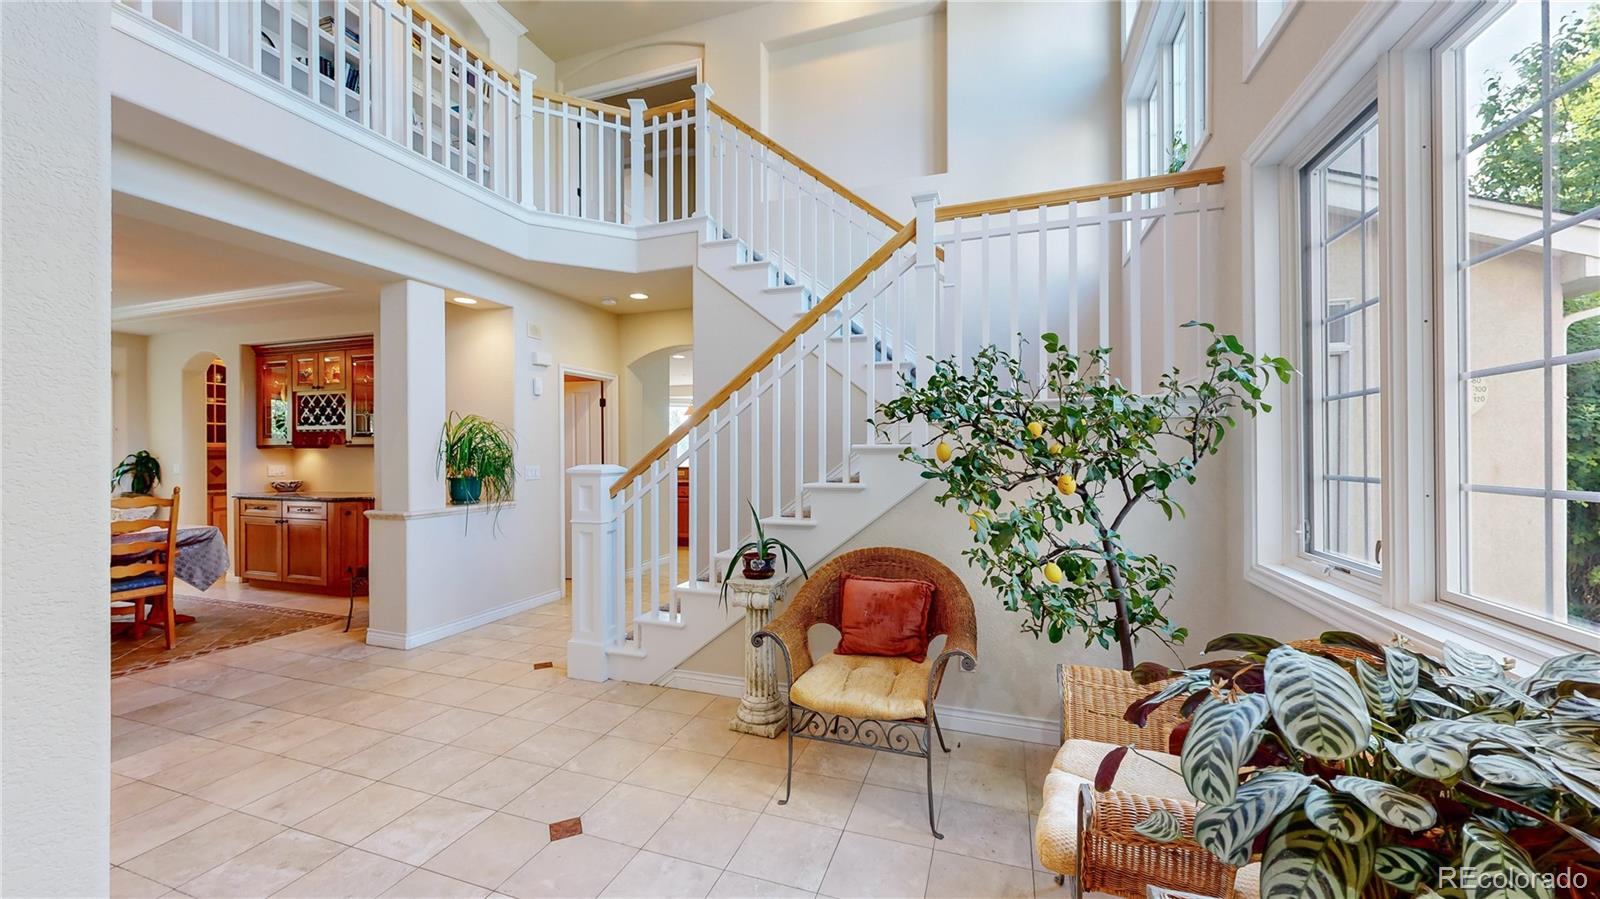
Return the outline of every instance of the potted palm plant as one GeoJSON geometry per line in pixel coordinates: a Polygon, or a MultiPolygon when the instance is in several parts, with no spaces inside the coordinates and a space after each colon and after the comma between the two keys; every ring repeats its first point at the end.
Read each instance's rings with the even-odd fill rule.
{"type": "Polygon", "coordinates": [[[754,539],[743,544],[735,550],[724,575],[720,598],[726,603],[728,591],[728,581],[742,561],[744,577],[751,580],[763,580],[772,578],[776,571],[776,565],[781,556],[786,572],[791,561],[809,578],[809,573],[795,551],[779,539],[766,536],[758,514],[752,504],[747,501],[752,517],[755,532],[754,539]]]}
{"type": "Polygon", "coordinates": [[[149,495],[157,484],[161,481],[161,466],[156,457],[146,450],[141,450],[125,457],[113,470],[111,477],[111,488],[114,492],[125,477],[129,480],[129,493],[137,495],[149,495]]]}
{"type": "Polygon", "coordinates": [[[472,505],[485,499],[492,504],[509,500],[513,492],[515,461],[515,435],[510,429],[492,420],[473,414],[464,415],[452,412],[443,427],[438,452],[439,465],[444,469],[449,483],[450,502],[454,505],[472,505]]]}

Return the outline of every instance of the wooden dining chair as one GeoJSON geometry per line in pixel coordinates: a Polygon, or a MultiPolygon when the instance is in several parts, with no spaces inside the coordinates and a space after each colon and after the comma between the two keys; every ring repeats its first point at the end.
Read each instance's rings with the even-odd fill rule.
{"type": "Polygon", "coordinates": [[[152,496],[120,496],[112,499],[113,510],[153,508],[152,517],[120,519],[111,521],[110,600],[113,607],[132,604],[133,632],[136,639],[143,637],[147,626],[163,627],[167,650],[176,646],[176,621],[173,597],[173,584],[177,545],[179,504],[181,488],[174,488],[170,500],[152,496]],[[145,612],[147,602],[153,615],[158,609],[164,611],[164,622],[151,621],[145,612]],[[117,540],[119,536],[137,534],[134,539],[117,540]],[[163,508],[167,510],[165,520],[159,517],[163,508]]]}

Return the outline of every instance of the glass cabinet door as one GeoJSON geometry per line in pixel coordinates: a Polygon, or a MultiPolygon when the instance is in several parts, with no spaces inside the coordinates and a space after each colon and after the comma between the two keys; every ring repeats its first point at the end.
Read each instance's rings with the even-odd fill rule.
{"type": "Polygon", "coordinates": [[[304,390],[315,389],[320,386],[320,354],[314,353],[299,353],[294,356],[294,381],[293,386],[295,390],[304,390]]]}
{"type": "Polygon", "coordinates": [[[319,372],[320,386],[324,389],[342,389],[346,387],[346,354],[342,351],[325,351],[320,354],[320,367],[319,372]]]}
{"type": "Polygon", "coordinates": [[[374,410],[375,358],[372,350],[353,350],[348,355],[350,387],[350,437],[370,439],[374,434],[374,410]]]}
{"type": "Polygon", "coordinates": [[[287,446],[292,444],[290,415],[291,375],[291,361],[287,356],[263,357],[259,362],[258,381],[259,416],[257,442],[259,446],[287,446]]]}

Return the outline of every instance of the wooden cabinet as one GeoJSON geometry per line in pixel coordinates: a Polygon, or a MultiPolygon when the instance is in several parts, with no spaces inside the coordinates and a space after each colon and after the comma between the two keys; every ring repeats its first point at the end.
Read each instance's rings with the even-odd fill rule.
{"type": "Polygon", "coordinates": [[[366,511],[374,504],[369,500],[282,499],[278,500],[243,498],[239,499],[240,558],[238,568],[243,578],[253,583],[339,593],[348,591],[353,570],[368,564],[366,511]]]}
{"type": "Polygon", "coordinates": [[[682,547],[689,547],[690,491],[689,468],[680,466],[677,473],[677,546],[682,547]]]}
{"type": "Polygon", "coordinates": [[[257,363],[257,443],[258,447],[310,445],[325,446],[338,443],[371,445],[375,429],[375,359],[373,341],[369,338],[303,344],[254,347],[257,363]],[[300,403],[310,403],[310,417],[317,420],[316,425],[296,425],[301,416],[300,403]],[[295,441],[298,426],[302,437],[316,433],[302,442],[295,441]],[[326,416],[331,413],[334,421],[330,429],[326,416]]]}
{"type": "Polygon", "coordinates": [[[257,356],[257,446],[262,447],[292,445],[291,413],[291,357],[286,354],[263,354],[257,356]]]}

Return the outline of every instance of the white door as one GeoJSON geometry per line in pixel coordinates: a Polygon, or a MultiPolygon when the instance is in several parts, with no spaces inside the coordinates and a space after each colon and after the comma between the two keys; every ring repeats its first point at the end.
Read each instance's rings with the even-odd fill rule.
{"type": "MultiPolygon", "coordinates": [[[[564,381],[564,410],[563,461],[567,468],[578,465],[602,463],[604,446],[604,412],[602,382],[594,380],[564,381]]],[[[566,550],[565,570],[571,575],[571,537],[569,516],[566,550]]],[[[570,515],[571,505],[570,480],[562,471],[566,507],[570,515]]]]}

